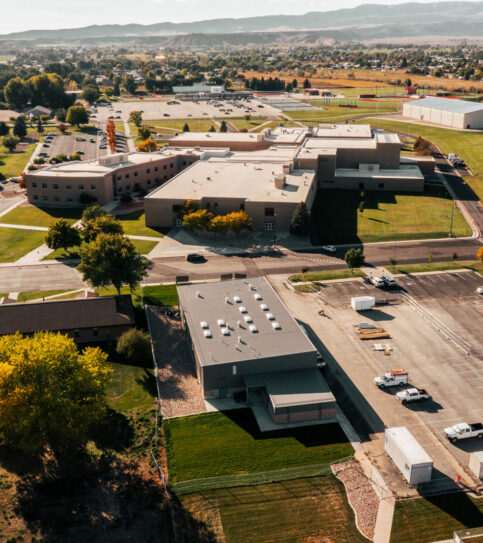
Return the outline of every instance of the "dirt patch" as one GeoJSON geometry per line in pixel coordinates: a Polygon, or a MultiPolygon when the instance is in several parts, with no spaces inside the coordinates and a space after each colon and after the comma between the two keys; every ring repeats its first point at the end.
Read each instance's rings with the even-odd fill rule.
{"type": "Polygon", "coordinates": [[[355,512],[356,518],[356,523],[360,531],[368,538],[373,539],[377,515],[379,507],[379,500],[369,480],[365,475],[358,461],[354,460],[346,463],[333,464],[332,469],[334,474],[341,480],[345,487],[349,502],[355,512]]]}
{"type": "Polygon", "coordinates": [[[168,418],[187,415],[206,411],[201,389],[197,380],[195,366],[189,346],[189,341],[182,322],[162,314],[163,309],[148,305],[147,314],[153,345],[157,370],[158,383],[162,406],[163,417],[168,418]]]}

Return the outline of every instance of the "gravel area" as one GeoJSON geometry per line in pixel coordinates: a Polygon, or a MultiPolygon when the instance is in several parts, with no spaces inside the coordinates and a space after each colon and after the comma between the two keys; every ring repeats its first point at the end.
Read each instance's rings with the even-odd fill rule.
{"type": "Polygon", "coordinates": [[[372,540],[374,536],[374,532],[379,505],[379,500],[369,480],[364,474],[362,467],[355,459],[346,463],[334,464],[332,467],[334,474],[341,480],[345,487],[349,502],[355,513],[357,526],[363,535],[372,540]]]}
{"type": "Polygon", "coordinates": [[[195,366],[188,344],[188,340],[182,322],[163,315],[160,308],[153,306],[147,306],[147,316],[153,344],[162,406],[163,417],[168,418],[187,415],[206,411],[200,387],[197,381],[195,366]]]}

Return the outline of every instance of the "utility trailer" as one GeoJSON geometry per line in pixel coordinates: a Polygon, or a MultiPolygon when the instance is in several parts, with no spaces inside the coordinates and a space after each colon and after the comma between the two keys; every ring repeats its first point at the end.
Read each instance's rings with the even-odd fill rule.
{"type": "Polygon", "coordinates": [[[394,427],[385,429],[384,446],[385,450],[404,477],[409,484],[415,484],[428,482],[431,480],[433,465],[433,461],[406,427],[394,427]]]}
{"type": "Polygon", "coordinates": [[[375,297],[369,296],[361,296],[357,297],[351,297],[351,306],[354,310],[359,311],[369,310],[373,308],[376,302],[375,297]]]}

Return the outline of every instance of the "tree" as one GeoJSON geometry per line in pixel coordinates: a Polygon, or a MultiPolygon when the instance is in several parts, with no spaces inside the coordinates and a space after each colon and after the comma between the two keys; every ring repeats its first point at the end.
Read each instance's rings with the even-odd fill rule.
{"type": "Polygon", "coordinates": [[[214,126],[212,125],[209,130],[210,133],[212,133],[216,132],[216,130],[214,126]]]}
{"type": "Polygon", "coordinates": [[[4,121],[1,121],[0,124],[0,136],[5,136],[9,134],[10,128],[4,121]]]}
{"type": "Polygon", "coordinates": [[[50,226],[47,234],[45,240],[46,245],[51,249],[55,250],[62,248],[69,253],[68,248],[80,245],[81,241],[81,234],[79,230],[71,225],[66,219],[60,218],[50,226]]]}
{"type": "Polygon", "coordinates": [[[100,95],[99,89],[95,86],[86,86],[82,91],[81,97],[85,100],[90,104],[92,104],[97,101],[100,95]]]}
{"type": "Polygon", "coordinates": [[[140,152],[153,152],[157,150],[157,145],[156,143],[153,139],[149,138],[148,139],[144,141],[138,145],[137,150],[140,152]]]}
{"type": "Polygon", "coordinates": [[[129,122],[131,122],[137,126],[137,127],[141,126],[142,122],[142,114],[140,111],[134,110],[136,111],[132,111],[129,116],[129,122]]]}
{"type": "Polygon", "coordinates": [[[85,242],[88,243],[96,239],[101,234],[117,234],[122,235],[124,232],[122,225],[112,214],[108,214],[88,221],[86,222],[82,221],[83,228],[82,229],[82,235],[85,242]]]}
{"type": "Polygon", "coordinates": [[[352,273],[354,268],[358,268],[363,265],[365,261],[365,257],[361,249],[350,248],[346,253],[344,258],[346,262],[352,273]]]}
{"type": "Polygon", "coordinates": [[[58,126],[59,131],[63,134],[66,132],[67,128],[68,127],[64,124],[62,123],[61,122],[58,126]]]}
{"type": "Polygon", "coordinates": [[[21,140],[22,140],[26,137],[27,133],[27,128],[25,118],[23,115],[16,117],[14,124],[13,130],[13,134],[19,138],[21,140]]]}
{"type": "Polygon", "coordinates": [[[209,229],[210,223],[213,217],[213,214],[205,209],[199,209],[183,216],[182,226],[189,229],[196,230],[205,231],[209,229]]]}
{"type": "Polygon", "coordinates": [[[116,82],[114,85],[113,90],[113,95],[116,96],[120,96],[120,87],[119,83],[116,82]]]}
{"type": "Polygon", "coordinates": [[[238,211],[229,213],[223,216],[227,226],[227,229],[232,232],[237,234],[245,230],[250,230],[252,227],[252,220],[245,211],[238,211]]]}
{"type": "Polygon", "coordinates": [[[88,116],[87,112],[83,106],[70,106],[67,112],[66,121],[69,123],[78,127],[82,124],[88,123],[88,116]]]}
{"type": "Polygon", "coordinates": [[[24,108],[28,103],[31,97],[31,93],[28,84],[19,77],[14,78],[10,79],[4,88],[4,93],[5,99],[9,107],[14,110],[18,110],[24,108]]]}
{"type": "Polygon", "coordinates": [[[81,219],[81,224],[83,228],[88,222],[96,219],[102,217],[110,215],[104,208],[97,204],[87,208],[83,211],[81,219]]]}
{"type": "Polygon", "coordinates": [[[306,79],[305,79],[303,83],[303,87],[304,89],[308,89],[311,88],[311,84],[308,78],[306,79]]]}
{"type": "Polygon", "coordinates": [[[37,130],[39,134],[44,132],[41,118],[39,116],[37,124],[37,130]]]}
{"type": "Polygon", "coordinates": [[[298,88],[298,83],[297,79],[294,79],[292,82],[292,86],[294,89],[298,88]]]}
{"type": "Polygon", "coordinates": [[[395,272],[395,268],[397,264],[397,262],[395,258],[391,257],[389,257],[388,262],[393,268],[393,272],[395,272]]]}
{"type": "Polygon", "coordinates": [[[16,147],[20,141],[18,137],[12,136],[5,136],[2,140],[2,144],[9,152],[13,152],[13,151],[16,147]]]}
{"type": "Polygon", "coordinates": [[[146,126],[142,126],[138,128],[138,138],[144,141],[150,138],[151,137],[151,133],[150,129],[146,126]]]}
{"type": "Polygon", "coordinates": [[[119,234],[107,234],[101,233],[95,240],[83,246],[80,252],[81,262],[78,269],[82,274],[84,281],[88,281],[95,287],[105,287],[113,285],[120,296],[122,284],[127,284],[132,291],[147,274],[148,263],[136,252],[136,248],[130,240],[119,234]]]}
{"type": "Polygon", "coordinates": [[[124,81],[124,86],[126,90],[129,94],[134,94],[136,91],[137,85],[133,77],[131,76],[125,76],[124,81]]]}
{"type": "Polygon", "coordinates": [[[118,339],[116,348],[116,352],[124,358],[129,363],[136,365],[144,365],[151,360],[152,356],[150,335],[142,330],[132,329],[123,333],[118,339]]]}
{"type": "Polygon", "coordinates": [[[31,337],[23,337],[19,334],[0,337],[0,434],[3,441],[12,447],[31,453],[42,454],[48,447],[58,456],[74,446],[78,447],[86,442],[89,430],[94,422],[98,421],[104,414],[106,405],[106,388],[112,372],[106,362],[108,356],[98,348],[89,347],[79,352],[72,338],[58,333],[40,332],[31,337]]]}
{"type": "Polygon", "coordinates": [[[310,213],[305,203],[306,202],[300,202],[297,206],[295,210],[291,219],[290,226],[290,233],[301,236],[309,234],[311,225],[311,220],[310,213]]]}
{"type": "Polygon", "coordinates": [[[183,130],[181,131],[186,132],[190,132],[190,128],[188,124],[189,123],[185,123],[183,127],[183,130]]]}
{"type": "Polygon", "coordinates": [[[113,120],[109,119],[106,124],[107,142],[112,153],[113,151],[113,154],[116,150],[116,146],[117,142],[115,124],[113,120]]]}
{"type": "Polygon", "coordinates": [[[476,256],[479,261],[482,262],[483,262],[483,247],[480,247],[477,252],[476,256]]]}
{"type": "Polygon", "coordinates": [[[224,119],[221,123],[220,128],[220,132],[225,133],[228,131],[227,125],[225,120],[224,119]]]}

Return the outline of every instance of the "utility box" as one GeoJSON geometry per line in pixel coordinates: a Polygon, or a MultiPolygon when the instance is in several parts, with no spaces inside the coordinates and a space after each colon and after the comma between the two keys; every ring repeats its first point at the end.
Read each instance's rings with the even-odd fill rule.
{"type": "Polygon", "coordinates": [[[375,297],[369,296],[362,296],[358,297],[351,297],[351,306],[354,310],[359,311],[368,310],[372,309],[375,305],[376,300],[375,297]]]}
{"type": "Polygon", "coordinates": [[[475,451],[470,456],[469,467],[471,471],[478,479],[483,480],[483,451],[475,451]]]}
{"type": "Polygon", "coordinates": [[[409,484],[415,484],[428,482],[431,480],[433,465],[433,461],[405,426],[385,429],[384,448],[390,457],[401,472],[409,484]]]}

